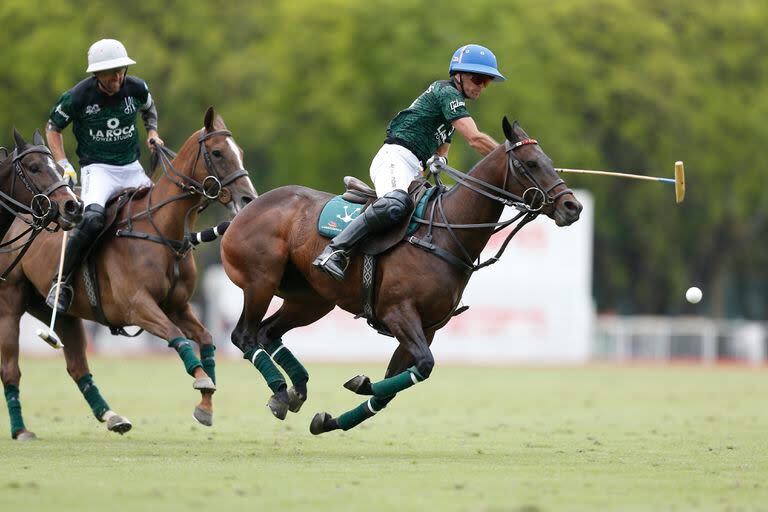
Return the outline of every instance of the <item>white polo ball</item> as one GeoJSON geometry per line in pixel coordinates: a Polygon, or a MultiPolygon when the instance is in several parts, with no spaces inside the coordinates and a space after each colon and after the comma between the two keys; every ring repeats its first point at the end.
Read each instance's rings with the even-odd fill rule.
{"type": "Polygon", "coordinates": [[[692,287],[687,290],[685,295],[688,302],[694,304],[699,303],[701,300],[703,295],[701,290],[697,287],[692,287]]]}

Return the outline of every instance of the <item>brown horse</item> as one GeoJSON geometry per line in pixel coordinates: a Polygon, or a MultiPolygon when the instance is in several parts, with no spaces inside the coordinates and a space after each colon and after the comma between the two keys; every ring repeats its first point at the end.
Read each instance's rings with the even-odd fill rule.
{"type": "Polygon", "coordinates": [[[374,272],[359,254],[351,259],[346,280],[339,283],[311,264],[327,243],[316,231],[319,213],[332,195],[299,186],[280,187],[259,197],[233,220],[221,243],[223,265],[229,278],[244,291],[244,308],[231,339],[262,373],[274,392],[268,404],[275,416],[285,418],[286,408],[296,412],[306,398],[307,371],[281,343],[281,337],[291,329],[313,323],[337,306],[354,314],[364,316],[381,331],[391,333],[399,343],[386,370],[385,379],[373,384],[366,376],[357,376],[344,384],[349,390],[373,397],[335,419],[328,413],[315,414],[309,429],[313,434],[352,428],[385,407],[398,392],[429,377],[435,363],[430,348],[435,332],[451,320],[472,272],[481,266],[473,265],[496,228],[510,224],[498,222],[505,205],[513,205],[520,210],[518,227],[544,212],[561,227],[577,221],[582,207],[554,170],[550,159],[516,123],[512,127],[505,117],[503,127],[507,140],[483,159],[468,175],[446,167],[459,183],[444,194],[438,194],[427,207],[430,219],[412,235],[380,255],[374,272]],[[372,301],[367,301],[360,282],[366,272],[372,274],[377,292],[372,301]],[[276,314],[262,320],[274,294],[285,299],[276,314]],[[272,359],[285,369],[294,385],[289,389],[272,359]]]}
{"type": "MultiPolygon", "coordinates": [[[[23,218],[29,227],[30,240],[51,222],[56,222],[62,229],[70,230],[80,221],[82,214],[82,205],[63,179],[58,167],[38,131],[34,132],[32,144],[27,143],[15,129],[13,130],[16,147],[10,155],[6,153],[0,165],[0,240],[1,242],[15,218],[23,218]]],[[[0,251],[16,242],[12,240],[0,245],[0,251]]]]}
{"type": "MultiPolygon", "coordinates": [[[[97,419],[106,423],[109,430],[123,433],[131,428],[130,422],[112,411],[93,383],[86,356],[86,339],[81,319],[91,319],[113,327],[136,325],[165,340],[178,352],[188,373],[195,378],[193,386],[203,396],[193,415],[204,425],[212,425],[212,394],[215,389],[214,348],[211,336],[196,317],[189,304],[196,280],[196,267],[186,235],[195,222],[199,210],[216,199],[238,211],[257,196],[243,164],[242,153],[221,119],[209,108],[205,116],[204,127],[190,136],[172,162],[165,156],[161,175],[147,193],[134,192],[125,206],[115,214],[115,206],[107,209],[107,218],[117,214],[117,221],[107,228],[95,249],[96,286],[84,284],[85,265],[74,275],[75,298],[69,312],[56,319],[55,331],[63,341],[67,370],[80,389],[97,419]],[[100,289],[100,308],[92,306],[91,302],[100,289]],[[200,359],[195,355],[190,339],[200,345],[200,359]]],[[[24,426],[18,394],[20,376],[18,335],[20,317],[26,311],[44,320],[52,313],[43,300],[55,271],[61,240],[58,232],[41,237],[18,266],[0,286],[0,354],[3,358],[0,373],[5,390],[11,421],[12,438],[18,439],[35,438],[24,426]]],[[[17,223],[10,232],[22,228],[17,223]]],[[[164,155],[170,151],[160,148],[164,155]]]]}

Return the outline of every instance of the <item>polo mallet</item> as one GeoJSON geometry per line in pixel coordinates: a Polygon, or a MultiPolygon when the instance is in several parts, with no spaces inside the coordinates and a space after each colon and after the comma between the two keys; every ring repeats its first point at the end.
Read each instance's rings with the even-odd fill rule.
{"type": "Polygon", "coordinates": [[[685,196],[685,178],[684,165],[682,161],[675,162],[674,178],[666,178],[635,174],[606,171],[577,169],[557,168],[555,170],[562,173],[563,172],[587,174],[605,175],[624,178],[670,183],[675,184],[675,191],[676,203],[682,203],[685,196]]]}
{"type": "MultiPolygon", "coordinates": [[[[54,330],[57,308],[55,307],[53,309],[50,325],[48,331],[42,329],[38,329],[36,334],[53,348],[56,349],[60,349],[64,347],[54,330]]],[[[56,286],[54,301],[55,306],[57,303],[60,293],[63,268],[66,247],[68,235],[68,231],[63,231],[62,241],[56,286]]],[[[73,181],[70,179],[69,184],[70,188],[73,188],[73,181]]]]}
{"type": "MultiPolygon", "coordinates": [[[[64,347],[54,330],[55,320],[56,320],[57,308],[54,306],[49,328],[47,331],[41,328],[37,330],[36,334],[53,348],[56,349],[60,349],[64,347]]],[[[68,236],[68,231],[63,231],[60,259],[58,270],[58,275],[56,285],[54,304],[57,304],[60,293],[65,250],[68,236]]]]}

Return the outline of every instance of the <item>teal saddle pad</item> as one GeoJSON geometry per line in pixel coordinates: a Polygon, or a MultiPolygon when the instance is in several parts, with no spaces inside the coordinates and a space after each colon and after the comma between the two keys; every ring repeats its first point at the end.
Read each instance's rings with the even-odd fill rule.
{"type": "MultiPolygon", "coordinates": [[[[362,213],[364,205],[350,202],[345,200],[340,195],[332,198],[324,207],[319,215],[318,224],[318,231],[323,237],[332,238],[341,233],[346,226],[353,220],[362,213]]],[[[423,214],[430,199],[438,187],[430,187],[422,197],[416,207],[412,218],[422,218],[423,214]]],[[[409,225],[406,234],[410,234],[418,228],[418,223],[412,219],[409,225]]]]}

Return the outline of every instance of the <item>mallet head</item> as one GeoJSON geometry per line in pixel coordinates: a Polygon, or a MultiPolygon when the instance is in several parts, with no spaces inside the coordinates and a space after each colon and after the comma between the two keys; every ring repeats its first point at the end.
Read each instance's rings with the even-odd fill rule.
{"type": "Polygon", "coordinates": [[[60,340],[56,334],[53,330],[42,329],[38,329],[36,334],[53,348],[56,349],[60,349],[64,347],[60,340]]]}
{"type": "Polygon", "coordinates": [[[675,189],[676,201],[678,204],[683,202],[685,195],[685,179],[684,166],[683,161],[675,161],[675,189]]]}

